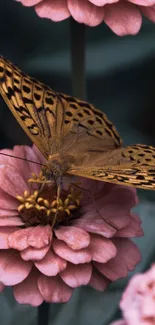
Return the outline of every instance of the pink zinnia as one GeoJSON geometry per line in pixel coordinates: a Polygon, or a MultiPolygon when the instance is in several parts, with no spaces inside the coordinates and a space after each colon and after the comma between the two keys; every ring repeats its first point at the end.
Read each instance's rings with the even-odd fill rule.
{"type": "MultiPolygon", "coordinates": [[[[19,303],[30,304],[34,306],[40,305],[43,301],[50,302],[68,302],[75,288],[84,285],[89,285],[98,290],[103,291],[109,283],[127,275],[129,271],[133,270],[141,258],[137,246],[128,238],[143,235],[139,218],[130,212],[131,208],[137,203],[136,189],[80,178],[64,177],[63,188],[61,196],[63,202],[64,199],[66,211],[58,212],[56,223],[52,226],[54,203],[51,207],[51,203],[55,200],[56,191],[55,184],[48,185],[37,195],[38,184],[27,183],[32,173],[38,175],[40,171],[40,166],[26,161],[0,155],[0,291],[6,286],[12,286],[15,298],[19,303]],[[70,192],[69,185],[71,181],[76,182],[83,188],[90,191],[81,190],[82,198],[78,198],[79,190],[74,191],[75,199],[66,199],[70,192]],[[66,213],[68,208],[71,212],[70,216],[66,213]],[[94,203],[89,191],[94,199],[94,203]]],[[[36,147],[16,146],[11,150],[1,150],[1,152],[38,162],[43,163],[44,159],[36,147]]]]}
{"type": "Polygon", "coordinates": [[[155,263],[148,271],[143,274],[138,274],[133,276],[124,292],[120,303],[120,307],[123,313],[124,319],[119,321],[114,322],[110,325],[155,325],[155,263]]]}
{"type": "Polygon", "coordinates": [[[142,14],[155,23],[155,0],[15,0],[20,2],[26,6],[35,6],[36,13],[43,18],[48,18],[54,21],[61,21],[71,16],[80,23],[83,23],[90,26],[96,26],[103,22],[104,22],[111,28],[113,32],[120,36],[130,34],[136,34],[140,30],[142,22],[142,14]]]}

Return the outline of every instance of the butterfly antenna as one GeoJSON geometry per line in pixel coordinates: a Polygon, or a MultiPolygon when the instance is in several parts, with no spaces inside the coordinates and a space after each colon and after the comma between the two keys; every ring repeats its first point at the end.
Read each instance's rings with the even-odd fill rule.
{"type": "Polygon", "coordinates": [[[22,160],[32,163],[42,166],[47,166],[45,164],[39,163],[35,161],[30,160],[25,158],[20,157],[9,154],[4,153],[0,152],[0,155],[7,156],[13,158],[19,159],[22,160]]]}

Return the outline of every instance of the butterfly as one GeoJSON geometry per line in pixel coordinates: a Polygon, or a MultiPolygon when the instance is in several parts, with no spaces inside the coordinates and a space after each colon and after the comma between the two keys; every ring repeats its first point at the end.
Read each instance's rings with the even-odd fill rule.
{"type": "Polygon", "coordinates": [[[62,178],[65,174],[73,175],[111,183],[133,186],[139,188],[155,190],[155,147],[142,144],[137,144],[125,147],[122,147],[122,141],[114,125],[103,112],[97,109],[91,104],[68,95],[56,92],[49,87],[24,73],[9,61],[0,56],[0,91],[1,95],[18,122],[32,141],[39,149],[46,159],[46,164],[44,168],[44,173],[47,179],[53,176],[56,180],[59,191],[61,186],[62,178]]]}

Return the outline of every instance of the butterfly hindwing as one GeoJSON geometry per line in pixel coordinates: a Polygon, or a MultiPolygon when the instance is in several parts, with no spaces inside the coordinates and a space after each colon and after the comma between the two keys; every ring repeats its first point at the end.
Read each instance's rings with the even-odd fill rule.
{"type": "Polygon", "coordinates": [[[133,186],[138,188],[149,189],[155,190],[155,166],[154,162],[155,156],[155,148],[151,146],[136,144],[138,145],[129,146],[125,148],[120,148],[107,153],[99,153],[93,158],[91,154],[91,160],[85,161],[85,166],[73,166],[68,173],[89,178],[112,183],[124,185],[133,186]]]}

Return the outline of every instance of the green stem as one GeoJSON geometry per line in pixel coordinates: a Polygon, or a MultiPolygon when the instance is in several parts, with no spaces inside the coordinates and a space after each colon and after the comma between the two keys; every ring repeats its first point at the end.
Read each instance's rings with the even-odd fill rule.
{"type": "Polygon", "coordinates": [[[49,303],[43,302],[38,308],[38,314],[37,325],[48,325],[49,315],[49,305],[50,307],[49,303]]]}
{"type": "Polygon", "coordinates": [[[86,99],[86,90],[85,69],[85,26],[84,24],[80,24],[77,22],[72,18],[70,18],[70,25],[71,51],[71,55],[72,75],[72,95],[79,98],[80,99],[86,99]]]}
{"type": "MultiPolygon", "coordinates": [[[[72,76],[72,92],[73,96],[77,97],[80,99],[86,99],[86,95],[85,74],[85,25],[77,23],[76,21],[71,18],[70,20],[70,24],[71,46],[71,54],[72,76]]],[[[49,311],[49,304],[44,302],[43,303],[43,304],[38,307],[38,314],[37,325],[48,325],[49,311]]]]}

